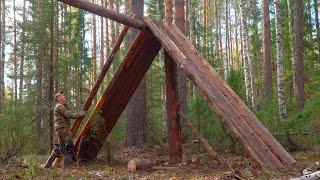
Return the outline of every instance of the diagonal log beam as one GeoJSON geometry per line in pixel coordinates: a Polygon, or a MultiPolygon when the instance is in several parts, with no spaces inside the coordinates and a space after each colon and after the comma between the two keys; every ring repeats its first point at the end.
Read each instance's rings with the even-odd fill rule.
{"type": "Polygon", "coordinates": [[[187,75],[195,84],[206,100],[221,120],[229,129],[234,138],[241,143],[245,150],[262,168],[269,169],[281,168],[292,165],[295,161],[290,155],[263,125],[259,120],[233,91],[214,70],[205,58],[196,51],[196,50],[181,32],[174,26],[169,28],[160,23],[156,23],[148,18],[144,18],[145,22],[152,32],[162,44],[168,53],[174,60],[177,64],[177,67],[183,70],[187,75]]]}
{"type": "MultiPolygon", "coordinates": [[[[125,36],[129,30],[129,26],[124,26],[123,30],[121,32],[117,41],[114,46],[112,51],[107,60],[103,66],[101,71],[93,87],[90,92],[88,97],[82,108],[82,111],[87,111],[90,107],[94,99],[105,76],[119,51],[121,45],[123,41],[125,36]]],[[[74,138],[79,128],[84,117],[80,117],[76,119],[71,128],[71,136],[74,138]]],[[[60,167],[61,165],[62,157],[60,157],[55,160],[53,167],[60,167]]],[[[76,143],[74,147],[75,152],[77,152],[79,143],[75,142],[76,143]]]]}
{"type": "Polygon", "coordinates": [[[144,30],[146,27],[145,23],[143,21],[135,19],[119,13],[117,12],[95,4],[87,1],[85,0],[56,0],[61,2],[77,8],[85,10],[92,13],[118,22],[141,30],[144,30]]]}
{"type": "MultiPolygon", "coordinates": [[[[102,69],[92,89],[91,90],[89,95],[87,99],[82,108],[83,111],[87,111],[91,105],[94,99],[105,76],[114,60],[118,52],[123,41],[125,36],[127,33],[129,29],[129,26],[124,26],[123,30],[122,30],[116,43],[109,57],[102,68],[102,69]]],[[[72,127],[71,130],[72,137],[74,137],[84,117],[80,117],[75,120],[75,122],[72,127]]]]}
{"type": "Polygon", "coordinates": [[[149,31],[140,31],[123,61],[106,90],[99,101],[94,111],[95,115],[90,117],[93,120],[86,124],[77,142],[79,144],[78,157],[78,161],[87,161],[96,157],[106,139],[115,125],[121,114],[146,73],[161,47],[161,45],[149,31]]]}

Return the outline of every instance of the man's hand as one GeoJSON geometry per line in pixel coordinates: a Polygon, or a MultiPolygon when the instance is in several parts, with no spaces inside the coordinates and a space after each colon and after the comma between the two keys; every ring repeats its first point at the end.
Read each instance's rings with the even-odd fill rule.
{"type": "Polygon", "coordinates": [[[87,111],[81,111],[80,116],[85,117],[87,115],[87,111]]]}

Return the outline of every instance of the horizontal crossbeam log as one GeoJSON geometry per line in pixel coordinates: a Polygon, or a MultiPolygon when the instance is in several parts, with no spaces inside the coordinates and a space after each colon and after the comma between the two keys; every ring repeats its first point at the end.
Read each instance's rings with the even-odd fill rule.
{"type": "Polygon", "coordinates": [[[92,13],[118,22],[140,30],[144,30],[146,27],[145,23],[143,21],[136,19],[132,18],[117,12],[98,5],[87,1],[85,0],[56,0],[61,2],[77,8],[85,10],[92,13]]]}

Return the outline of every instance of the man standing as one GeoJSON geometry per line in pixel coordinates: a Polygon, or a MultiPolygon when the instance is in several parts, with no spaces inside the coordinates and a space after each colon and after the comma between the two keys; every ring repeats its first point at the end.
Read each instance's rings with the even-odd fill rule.
{"type": "Polygon", "coordinates": [[[79,117],[84,117],[87,111],[83,111],[79,114],[70,111],[66,104],[66,97],[62,91],[55,95],[56,105],[54,111],[54,117],[55,141],[55,145],[51,154],[46,162],[43,166],[44,168],[48,168],[52,167],[54,160],[62,154],[64,157],[64,167],[66,167],[70,166],[73,162],[72,158],[73,156],[73,143],[70,128],[71,126],[70,119],[75,119],[79,117]]]}

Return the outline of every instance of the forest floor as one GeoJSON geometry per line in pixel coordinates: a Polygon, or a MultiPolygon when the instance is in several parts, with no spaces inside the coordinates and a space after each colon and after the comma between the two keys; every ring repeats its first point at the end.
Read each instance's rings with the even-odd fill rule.
{"type": "Polygon", "coordinates": [[[277,171],[267,171],[259,170],[255,164],[248,158],[242,156],[228,155],[226,157],[232,168],[228,168],[209,157],[206,153],[184,152],[183,163],[176,165],[168,165],[169,160],[165,148],[158,146],[149,145],[133,148],[123,148],[114,153],[112,162],[105,161],[102,156],[93,162],[88,163],[84,165],[77,165],[74,167],[66,169],[57,168],[49,169],[41,169],[39,165],[45,161],[46,156],[40,156],[32,155],[10,161],[6,164],[0,164],[0,179],[173,179],[260,179],[288,179],[292,177],[300,176],[303,169],[307,167],[315,170],[315,163],[318,159],[319,155],[314,151],[295,152],[291,153],[297,161],[297,164],[288,169],[277,171]],[[132,158],[143,158],[157,161],[157,167],[167,167],[159,170],[150,169],[140,170],[133,172],[128,170],[127,163],[132,158]]]}

